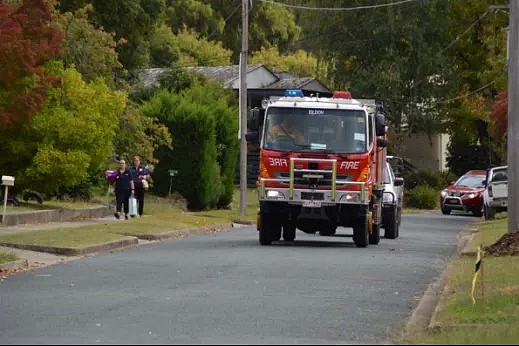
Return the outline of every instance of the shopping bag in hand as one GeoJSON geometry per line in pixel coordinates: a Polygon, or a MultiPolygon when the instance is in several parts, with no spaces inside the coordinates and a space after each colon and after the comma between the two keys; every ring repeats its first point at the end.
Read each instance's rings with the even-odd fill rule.
{"type": "Polygon", "coordinates": [[[136,216],[138,212],[137,209],[137,199],[133,196],[132,195],[129,199],[129,214],[132,216],[136,216]]]}

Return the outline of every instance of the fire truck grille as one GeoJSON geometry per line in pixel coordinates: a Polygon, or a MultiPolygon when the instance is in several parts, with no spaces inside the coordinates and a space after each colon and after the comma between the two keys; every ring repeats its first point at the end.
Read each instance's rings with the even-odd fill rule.
{"type": "MultiPolygon", "coordinates": [[[[302,185],[307,186],[311,185],[326,186],[332,186],[331,180],[331,176],[332,176],[331,172],[324,174],[324,178],[316,179],[303,178],[301,173],[297,172],[294,175],[294,185],[302,185]]],[[[353,181],[349,175],[337,175],[336,178],[339,181],[353,181]]],[[[279,173],[278,178],[289,179],[289,173],[283,173],[279,173]]],[[[340,186],[345,185],[339,182],[335,185],[340,186]]],[[[288,185],[288,182],[285,184],[288,185]]]]}
{"type": "Polygon", "coordinates": [[[324,200],[324,193],[312,192],[301,192],[301,199],[304,200],[324,200]]]}

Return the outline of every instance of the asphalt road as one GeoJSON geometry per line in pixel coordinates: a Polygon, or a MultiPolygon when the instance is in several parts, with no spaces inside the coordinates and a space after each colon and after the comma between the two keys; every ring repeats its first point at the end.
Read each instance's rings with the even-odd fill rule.
{"type": "Polygon", "coordinates": [[[363,249],[355,248],[350,237],[351,229],[339,229],[339,236],[327,237],[298,233],[294,243],[279,243],[266,247],[259,246],[255,228],[244,228],[212,235],[195,236],[177,240],[140,246],[134,249],[77,260],[10,277],[0,283],[0,344],[167,343],[221,344],[226,343],[257,344],[388,343],[390,335],[400,333],[422,293],[446,265],[448,258],[455,250],[456,236],[463,227],[479,219],[461,215],[444,216],[438,213],[404,215],[399,240],[382,239],[380,244],[363,249]]]}

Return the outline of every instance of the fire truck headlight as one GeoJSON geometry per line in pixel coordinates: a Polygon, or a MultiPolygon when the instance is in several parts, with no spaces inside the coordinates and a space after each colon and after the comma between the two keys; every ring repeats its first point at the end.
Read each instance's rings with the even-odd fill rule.
{"type": "Polygon", "coordinates": [[[274,190],[267,190],[266,193],[266,197],[269,199],[285,199],[285,195],[282,192],[274,190]]]}
{"type": "Polygon", "coordinates": [[[361,197],[360,193],[352,192],[353,193],[348,193],[341,196],[340,201],[344,202],[353,203],[357,203],[361,201],[361,197]]]}

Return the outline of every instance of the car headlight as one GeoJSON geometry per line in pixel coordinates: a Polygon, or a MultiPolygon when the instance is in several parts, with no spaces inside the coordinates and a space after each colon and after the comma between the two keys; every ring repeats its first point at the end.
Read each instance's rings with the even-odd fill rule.
{"type": "Polygon", "coordinates": [[[340,201],[351,203],[356,203],[361,202],[361,198],[360,193],[357,193],[353,192],[351,193],[347,193],[341,196],[340,201]]]}
{"type": "Polygon", "coordinates": [[[282,192],[274,190],[266,190],[266,198],[271,199],[285,199],[285,195],[282,192]]]}
{"type": "Polygon", "coordinates": [[[441,193],[441,197],[447,197],[448,193],[444,190],[442,190],[441,193]]]}
{"type": "Polygon", "coordinates": [[[465,195],[465,198],[470,199],[472,199],[476,197],[478,195],[475,193],[471,193],[467,195],[465,195]]]}

